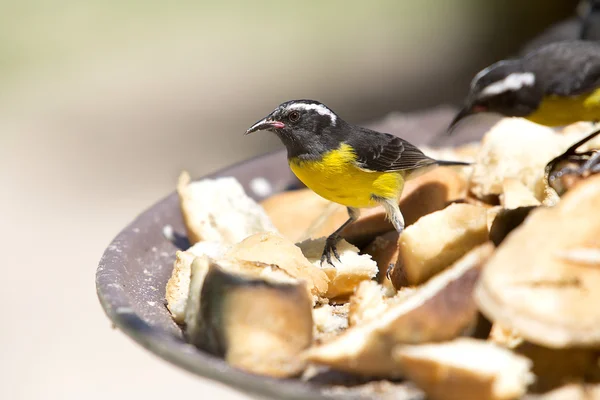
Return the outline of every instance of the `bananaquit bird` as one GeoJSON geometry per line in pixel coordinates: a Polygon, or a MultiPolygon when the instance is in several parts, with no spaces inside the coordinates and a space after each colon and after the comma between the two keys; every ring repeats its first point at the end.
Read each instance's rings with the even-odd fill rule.
{"type": "Polygon", "coordinates": [[[505,116],[522,117],[545,126],[560,126],[582,121],[600,121],[600,42],[582,41],[565,41],[550,44],[533,51],[522,58],[502,61],[496,63],[478,73],[472,81],[469,93],[464,107],[456,116],[449,128],[450,132],[460,120],[470,115],[482,112],[496,112],[505,116]]]}
{"type": "Polygon", "coordinates": [[[437,166],[469,165],[468,163],[436,160],[424,155],[418,148],[406,141],[390,134],[377,132],[347,123],[326,106],[314,100],[294,100],[283,103],[267,116],[254,124],[247,130],[246,134],[261,130],[273,131],[287,148],[289,166],[298,178],[309,188],[324,198],[347,207],[349,219],[327,238],[321,261],[331,263],[331,253],[339,260],[336,245],[343,229],[359,217],[359,209],[382,205],[388,217],[397,231],[402,232],[404,228],[404,219],[399,207],[399,198],[406,180],[437,166]]]}
{"type": "Polygon", "coordinates": [[[600,0],[580,0],[578,7],[577,5],[576,15],[553,25],[531,40],[521,49],[520,54],[525,55],[538,48],[551,43],[569,40],[583,40],[596,41],[600,40],[600,0]]]}

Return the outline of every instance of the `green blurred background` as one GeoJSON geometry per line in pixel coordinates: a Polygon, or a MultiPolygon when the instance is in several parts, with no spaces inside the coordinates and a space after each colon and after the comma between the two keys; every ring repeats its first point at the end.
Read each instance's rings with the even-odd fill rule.
{"type": "Polygon", "coordinates": [[[140,211],[173,190],[178,173],[185,168],[196,177],[254,155],[281,147],[274,137],[264,134],[243,138],[244,129],[282,102],[294,98],[313,98],[324,102],[346,119],[359,124],[380,118],[392,111],[410,112],[442,104],[458,104],[473,74],[490,63],[518,51],[525,42],[552,23],[573,14],[577,1],[541,0],[304,1],[300,2],[264,1],[150,1],[0,0],[0,160],[3,260],[1,268],[6,300],[0,344],[1,374],[0,399],[92,399],[142,397],[148,399],[195,395],[207,398],[245,398],[241,394],[190,375],[159,360],[111,329],[95,298],[94,270],[104,248],[115,234],[140,211]]]}

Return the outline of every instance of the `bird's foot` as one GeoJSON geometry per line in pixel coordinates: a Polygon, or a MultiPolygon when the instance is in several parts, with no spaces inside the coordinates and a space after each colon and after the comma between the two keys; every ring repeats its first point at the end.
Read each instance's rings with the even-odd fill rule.
{"type": "Polygon", "coordinates": [[[333,255],[337,260],[341,262],[340,257],[337,251],[336,245],[340,238],[340,237],[336,235],[332,235],[327,238],[325,244],[324,250],[321,257],[321,267],[325,261],[332,266],[335,267],[332,261],[331,255],[333,255]]]}

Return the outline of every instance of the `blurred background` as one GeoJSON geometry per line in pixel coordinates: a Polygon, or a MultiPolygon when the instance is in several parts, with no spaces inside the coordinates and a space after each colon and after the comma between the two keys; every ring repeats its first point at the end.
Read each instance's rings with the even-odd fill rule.
{"type": "Polygon", "coordinates": [[[465,94],[473,74],[490,63],[518,52],[522,45],[551,24],[573,15],[578,2],[565,0],[331,1],[218,1],[58,0],[0,0],[0,213],[3,262],[0,267],[5,301],[0,339],[1,399],[80,399],[131,398],[162,399],[172,395],[240,399],[246,396],[178,369],[150,354],[111,327],[97,301],[94,282],[95,268],[104,248],[123,226],[143,210],[173,190],[179,172],[185,168],[196,178],[222,167],[281,147],[273,135],[241,136],[246,128],[281,102],[299,97],[321,100],[348,121],[367,124],[393,111],[410,112],[446,104],[457,105],[465,94]]]}

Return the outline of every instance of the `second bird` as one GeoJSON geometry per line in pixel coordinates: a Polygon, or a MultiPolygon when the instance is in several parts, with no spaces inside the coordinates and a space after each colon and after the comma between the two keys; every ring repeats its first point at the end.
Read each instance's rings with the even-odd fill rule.
{"type": "Polygon", "coordinates": [[[273,131],[287,148],[289,166],[296,176],[309,188],[322,197],[347,207],[349,219],[327,238],[321,261],[332,264],[331,255],[339,259],[336,247],[343,229],[359,217],[359,209],[381,205],[397,231],[402,232],[404,228],[404,219],[398,204],[406,180],[437,166],[470,165],[463,162],[435,160],[427,156],[411,143],[393,135],[374,131],[347,123],[322,103],[311,100],[292,100],[279,105],[275,110],[248,129],[246,134],[261,130],[273,131]]]}
{"type": "Polygon", "coordinates": [[[600,42],[582,41],[566,41],[546,45],[528,54],[522,58],[500,61],[479,72],[472,81],[469,93],[463,109],[459,112],[450,126],[450,130],[461,120],[470,115],[483,112],[495,112],[510,117],[523,117],[537,123],[548,126],[560,126],[582,121],[600,121],[600,42]]]}

